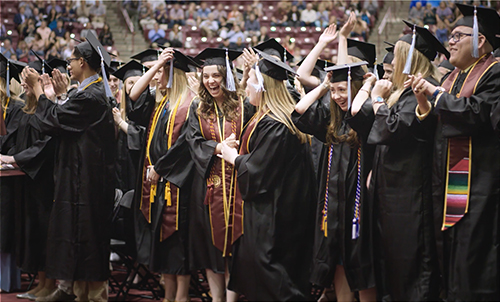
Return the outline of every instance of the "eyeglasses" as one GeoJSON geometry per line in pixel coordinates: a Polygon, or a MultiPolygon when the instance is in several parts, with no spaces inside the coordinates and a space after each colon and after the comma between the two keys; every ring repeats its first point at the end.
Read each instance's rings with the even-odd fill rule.
{"type": "Polygon", "coordinates": [[[472,36],[472,34],[470,34],[459,32],[455,32],[455,33],[450,35],[448,38],[448,40],[454,40],[452,41],[456,43],[458,42],[463,38],[461,37],[468,36],[472,36]]]}
{"type": "Polygon", "coordinates": [[[66,61],[67,65],[70,65],[72,61],[80,59],[78,58],[67,58],[66,61]]]}

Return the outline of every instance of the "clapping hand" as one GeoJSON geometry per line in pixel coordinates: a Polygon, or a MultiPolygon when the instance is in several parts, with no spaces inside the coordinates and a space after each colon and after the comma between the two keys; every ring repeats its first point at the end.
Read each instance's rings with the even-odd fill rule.
{"type": "Polygon", "coordinates": [[[337,25],[335,24],[331,24],[326,28],[319,38],[318,43],[323,43],[326,45],[330,44],[332,42],[336,39],[338,34],[337,29],[337,25]]]}

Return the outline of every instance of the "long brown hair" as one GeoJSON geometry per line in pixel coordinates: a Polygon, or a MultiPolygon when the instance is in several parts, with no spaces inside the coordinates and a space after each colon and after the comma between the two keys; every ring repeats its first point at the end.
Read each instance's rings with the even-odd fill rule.
{"type": "MultiPolygon", "coordinates": [[[[221,65],[217,65],[218,72],[222,75],[221,87],[224,98],[224,101],[222,105],[222,110],[225,117],[229,120],[233,120],[238,118],[236,111],[240,103],[240,98],[243,94],[240,88],[238,80],[234,77],[234,71],[232,71],[233,76],[235,79],[235,85],[236,91],[232,92],[228,90],[225,86],[226,80],[226,67],[221,65]]],[[[200,82],[198,91],[198,95],[200,99],[200,103],[197,111],[198,115],[205,119],[215,119],[215,100],[206,88],[203,83],[203,70],[200,78],[200,82]]]]}
{"type": "Polygon", "coordinates": [[[35,95],[27,91],[26,90],[24,99],[25,101],[25,106],[22,108],[23,112],[27,113],[28,114],[35,114],[38,102],[38,101],[35,95]]]}
{"type": "MultiPolygon", "coordinates": [[[[327,142],[330,144],[337,144],[346,143],[353,148],[359,147],[360,142],[356,132],[352,129],[346,134],[339,135],[339,131],[346,112],[344,112],[338,104],[332,99],[330,102],[330,112],[331,116],[330,123],[327,128],[327,142]]],[[[354,99],[363,84],[362,81],[351,81],[351,98],[354,99]]]]}
{"type": "Polygon", "coordinates": [[[261,113],[264,108],[269,109],[272,114],[270,117],[286,125],[290,132],[299,138],[300,142],[304,143],[308,141],[308,136],[300,131],[291,120],[291,115],[295,108],[295,102],[286,88],[283,81],[277,80],[266,75],[262,74],[264,81],[264,85],[267,91],[262,93],[262,99],[257,109],[261,113]]]}

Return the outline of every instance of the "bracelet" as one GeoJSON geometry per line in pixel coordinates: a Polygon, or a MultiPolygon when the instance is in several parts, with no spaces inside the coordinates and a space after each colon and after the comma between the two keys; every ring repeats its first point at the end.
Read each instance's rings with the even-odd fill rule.
{"type": "Polygon", "coordinates": [[[432,96],[434,98],[440,93],[444,92],[445,90],[445,89],[441,87],[437,87],[432,96]]]}
{"type": "Polygon", "coordinates": [[[322,83],[323,88],[329,90],[330,88],[328,84],[326,83],[322,83]]]}

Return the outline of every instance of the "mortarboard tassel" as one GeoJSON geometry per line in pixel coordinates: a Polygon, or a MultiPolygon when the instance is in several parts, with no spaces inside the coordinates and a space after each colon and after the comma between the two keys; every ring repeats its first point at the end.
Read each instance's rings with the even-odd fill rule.
{"type": "Polygon", "coordinates": [[[288,50],[284,49],[284,63],[288,62],[287,61],[287,51],[288,50]]]}
{"type": "Polygon", "coordinates": [[[169,79],[167,84],[167,88],[172,88],[173,76],[173,70],[174,66],[173,65],[174,59],[173,57],[170,61],[169,74],[169,79]]]}
{"type": "Polygon", "coordinates": [[[226,70],[227,68],[226,77],[227,77],[226,82],[226,87],[228,90],[233,92],[236,91],[234,79],[232,71],[230,61],[229,63],[228,49],[226,49],[226,70]]]}
{"type": "Polygon", "coordinates": [[[348,100],[348,111],[351,107],[352,98],[351,91],[351,68],[349,65],[348,72],[347,84],[348,100]]]}
{"type": "Polygon", "coordinates": [[[377,80],[378,80],[380,79],[377,66],[376,61],[374,64],[374,74],[377,80]]]}
{"type": "Polygon", "coordinates": [[[97,47],[99,54],[101,58],[101,68],[102,76],[104,84],[106,95],[108,98],[113,96],[113,95],[110,89],[104,65],[104,61],[102,53],[100,47],[97,47]]]}
{"type": "Polygon", "coordinates": [[[479,35],[478,31],[478,27],[477,10],[475,5],[474,8],[473,27],[472,44],[472,56],[475,58],[479,58],[478,41],[478,35],[479,35]]]}
{"type": "Polygon", "coordinates": [[[9,60],[7,60],[6,71],[6,89],[7,97],[10,98],[10,71],[9,60]]]}
{"type": "Polygon", "coordinates": [[[44,58],[42,61],[42,74],[45,74],[45,63],[46,65],[44,58]]]}
{"type": "Polygon", "coordinates": [[[266,91],[264,87],[264,82],[263,77],[260,71],[260,68],[258,62],[256,64],[255,71],[258,82],[258,84],[254,86],[257,92],[261,92],[266,91]]]}
{"type": "Polygon", "coordinates": [[[411,72],[411,68],[413,53],[415,48],[416,38],[416,33],[415,24],[413,28],[412,41],[405,64],[403,72],[403,74],[409,75],[411,72]]]}

